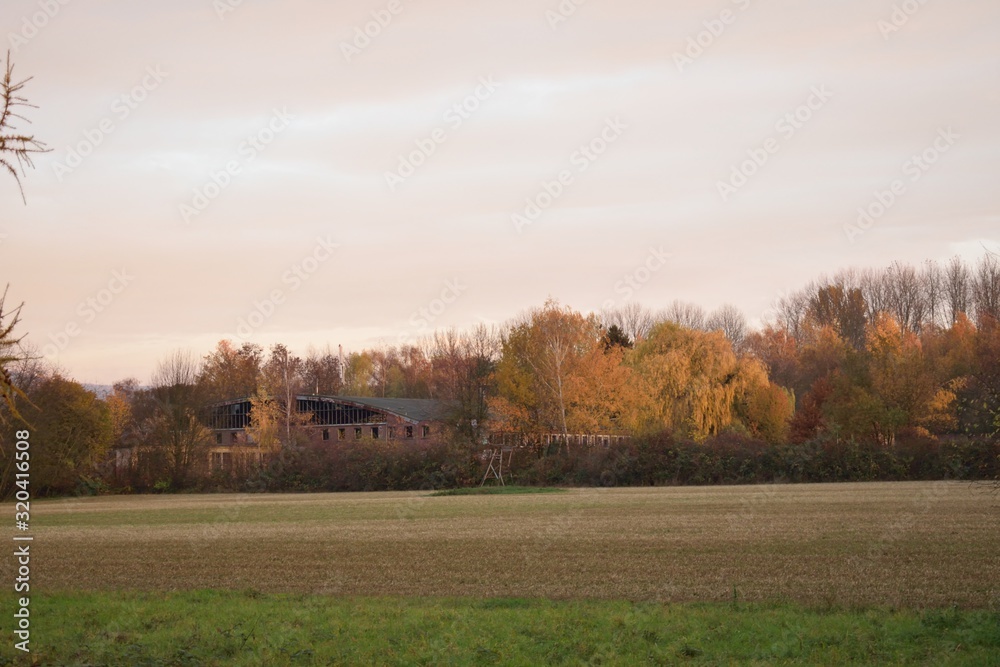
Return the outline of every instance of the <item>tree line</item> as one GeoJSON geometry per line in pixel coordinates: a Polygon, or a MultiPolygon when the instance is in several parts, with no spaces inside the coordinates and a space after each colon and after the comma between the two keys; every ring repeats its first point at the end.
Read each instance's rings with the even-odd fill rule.
{"type": "MultiPolygon", "coordinates": [[[[386,488],[469,483],[474,477],[484,429],[534,444],[518,465],[525,480],[573,483],[701,481],[697,472],[662,476],[655,466],[685,458],[709,465],[709,452],[724,451],[726,465],[756,470],[751,479],[793,478],[802,451],[828,461],[826,477],[840,479],[836,470],[882,470],[875,477],[968,475],[993,476],[1000,463],[1000,261],[988,254],[974,265],[961,260],[838,272],[779,299],[764,326],[753,330],[738,309],[726,305],[710,315],[694,304],[675,302],[658,311],[633,303],[602,313],[583,313],[551,300],[498,326],[436,332],[416,344],[377,347],[339,356],[328,347],[298,356],[281,343],[270,348],[224,340],[202,358],[178,352],[161,361],[148,383],[126,378],[101,398],[21,347],[16,339],[17,309],[5,313],[0,299],[0,376],[10,379],[0,407],[0,421],[32,424],[38,492],[55,494],[112,489],[159,490],[194,488],[386,488]],[[442,399],[451,407],[447,431],[433,442],[407,448],[400,443],[317,444],[295,406],[297,394],[442,399]],[[205,419],[207,406],[238,398],[251,399],[251,438],[267,455],[262,465],[213,478],[202,467],[214,439],[205,419]],[[571,447],[569,438],[542,446],[539,434],[623,434],[632,437],[627,446],[599,452],[571,447]],[[113,456],[131,448],[145,453],[123,478],[113,456]],[[629,462],[646,461],[645,467],[627,468],[629,462]]],[[[12,478],[10,428],[0,433],[4,455],[3,489],[12,478]]],[[[727,469],[706,479],[740,481],[742,472],[727,469]]]]}

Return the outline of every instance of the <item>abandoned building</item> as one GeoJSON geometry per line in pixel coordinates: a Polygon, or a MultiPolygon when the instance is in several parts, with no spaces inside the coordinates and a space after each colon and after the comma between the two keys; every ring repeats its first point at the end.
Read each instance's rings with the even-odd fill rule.
{"type": "MultiPolygon", "coordinates": [[[[444,400],[420,399],[296,395],[295,430],[315,443],[370,443],[374,441],[418,441],[441,437],[446,433],[453,404],[444,400]]],[[[252,426],[252,402],[250,398],[240,398],[207,406],[199,419],[210,431],[208,446],[194,466],[212,471],[243,469],[264,463],[265,452],[254,437],[252,426]]],[[[509,452],[514,449],[605,447],[628,440],[628,436],[620,434],[567,434],[544,432],[508,432],[490,422],[490,426],[480,426],[476,438],[484,453],[509,452]]],[[[117,473],[135,468],[148,450],[143,446],[115,449],[111,463],[117,473]]]]}
{"type": "MultiPolygon", "coordinates": [[[[304,424],[314,439],[321,441],[334,441],[416,439],[427,439],[442,432],[448,406],[447,402],[431,399],[347,397],[300,395],[296,397],[298,413],[308,420],[304,424]]],[[[205,420],[212,433],[213,441],[209,449],[208,462],[210,469],[229,469],[238,458],[249,458],[260,462],[261,452],[246,430],[251,424],[251,402],[249,397],[212,405],[205,420]]]]}

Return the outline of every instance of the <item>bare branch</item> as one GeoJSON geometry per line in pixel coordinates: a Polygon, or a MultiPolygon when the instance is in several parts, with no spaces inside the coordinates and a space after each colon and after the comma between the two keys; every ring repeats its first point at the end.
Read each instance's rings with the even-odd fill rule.
{"type": "MultiPolygon", "coordinates": [[[[8,370],[8,365],[13,363],[22,361],[24,355],[17,350],[24,336],[14,338],[13,333],[20,321],[20,314],[23,304],[19,305],[10,312],[4,313],[7,288],[0,295],[0,399],[7,407],[14,418],[20,418],[16,405],[16,401],[19,397],[26,400],[26,396],[20,388],[16,386],[8,370]]],[[[5,423],[5,416],[0,411],[0,425],[5,423]]]]}
{"type": "Polygon", "coordinates": [[[31,155],[51,151],[45,144],[31,135],[18,132],[14,124],[15,119],[30,123],[26,117],[15,110],[19,107],[37,108],[20,93],[32,77],[17,82],[13,76],[13,64],[8,50],[6,67],[0,86],[0,153],[0,166],[12,175],[17,183],[23,200],[27,204],[21,179],[27,168],[35,168],[31,155]]]}

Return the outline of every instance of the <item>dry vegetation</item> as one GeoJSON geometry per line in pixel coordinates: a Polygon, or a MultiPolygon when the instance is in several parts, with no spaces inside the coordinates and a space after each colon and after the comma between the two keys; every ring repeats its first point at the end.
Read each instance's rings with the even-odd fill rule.
{"type": "MultiPolygon", "coordinates": [[[[536,495],[433,497],[418,492],[322,495],[121,497],[51,501],[36,504],[33,583],[43,591],[231,589],[352,595],[584,598],[689,601],[748,600],[787,600],[814,606],[948,606],[998,608],[1000,602],[1000,497],[974,485],[944,482],[699,488],[595,489],[536,495]]],[[[12,580],[11,559],[2,559],[3,578],[12,580]]]]}

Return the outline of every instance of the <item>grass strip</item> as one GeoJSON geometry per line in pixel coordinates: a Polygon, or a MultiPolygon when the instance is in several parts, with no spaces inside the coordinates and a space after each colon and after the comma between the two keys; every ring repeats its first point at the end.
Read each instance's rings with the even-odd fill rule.
{"type": "Polygon", "coordinates": [[[550,487],[529,487],[508,485],[510,486],[489,486],[448,489],[432,492],[429,496],[460,496],[483,495],[508,495],[531,494],[560,493],[566,492],[565,489],[550,487]]]}
{"type": "Polygon", "coordinates": [[[403,598],[347,598],[313,595],[263,594],[258,592],[201,590],[164,593],[117,592],[36,594],[32,599],[31,656],[18,655],[8,640],[0,649],[0,664],[146,666],[175,665],[211,665],[262,666],[350,664],[420,665],[577,665],[718,664],[779,665],[871,664],[1000,665],[1000,614],[986,610],[813,609],[790,604],[699,603],[664,604],[617,601],[557,601],[534,599],[403,598]]]}

